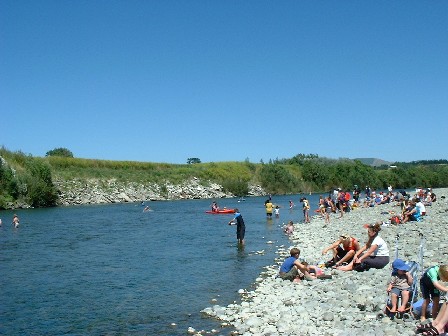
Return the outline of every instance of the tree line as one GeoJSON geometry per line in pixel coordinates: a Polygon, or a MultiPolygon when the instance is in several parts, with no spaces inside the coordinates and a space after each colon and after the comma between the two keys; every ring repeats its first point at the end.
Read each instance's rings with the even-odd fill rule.
{"type": "Polygon", "coordinates": [[[417,187],[430,187],[435,188],[448,186],[448,165],[446,160],[417,161],[406,163],[396,163],[392,166],[372,167],[356,160],[320,158],[317,154],[300,154],[288,159],[269,160],[269,163],[251,163],[247,160],[243,162],[221,162],[203,163],[192,160],[185,165],[104,161],[73,158],[73,154],[64,148],[48,151],[45,158],[35,157],[20,152],[13,152],[0,148],[0,210],[22,203],[35,207],[49,207],[57,205],[58,193],[53,181],[54,176],[64,177],[68,180],[75,178],[121,178],[128,182],[151,181],[163,185],[168,181],[176,183],[194,177],[198,178],[204,183],[213,182],[221,184],[224,190],[238,196],[248,195],[250,185],[261,185],[266,192],[273,194],[287,194],[317,192],[326,192],[336,187],[351,191],[355,185],[362,187],[369,185],[371,188],[384,189],[391,185],[396,189],[405,189],[417,187]],[[64,175],[64,171],[71,173],[64,175]]]}

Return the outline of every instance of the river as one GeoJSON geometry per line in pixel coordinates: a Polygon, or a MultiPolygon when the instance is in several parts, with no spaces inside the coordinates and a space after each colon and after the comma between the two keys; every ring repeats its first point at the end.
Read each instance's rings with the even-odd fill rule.
{"type": "MultiPolygon", "coordinates": [[[[290,246],[281,226],[290,219],[296,222],[303,219],[299,195],[273,197],[273,202],[281,206],[279,218],[266,219],[264,204],[266,197],[250,197],[239,203],[237,198],[217,200],[221,207],[239,208],[246,223],[246,246],[240,249],[236,242],[236,226],[226,225],[233,215],[217,215],[205,214],[213,200],[190,200],[147,202],[153,211],[143,213],[141,204],[133,203],[32,209],[0,212],[3,224],[0,228],[0,335],[186,335],[189,326],[199,330],[218,329],[223,336],[231,330],[220,328],[220,322],[199,313],[202,309],[217,304],[224,306],[240,300],[238,289],[250,289],[263,267],[273,263],[279,245],[290,246]],[[14,213],[19,214],[20,226],[14,230],[10,222],[14,213]],[[290,198],[296,205],[293,211],[288,209],[290,198]]],[[[317,207],[318,195],[307,196],[313,208],[317,207]]]]}

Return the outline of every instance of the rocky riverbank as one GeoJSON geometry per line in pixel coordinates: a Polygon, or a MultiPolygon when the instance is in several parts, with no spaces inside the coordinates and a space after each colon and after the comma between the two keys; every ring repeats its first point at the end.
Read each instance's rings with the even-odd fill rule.
{"type": "MultiPolygon", "coordinates": [[[[301,257],[311,263],[318,263],[323,260],[328,260],[330,255],[322,256],[321,251],[332,243],[342,234],[348,234],[359,239],[361,244],[365,243],[367,236],[366,229],[362,226],[367,223],[384,222],[380,235],[388,244],[392,261],[395,257],[396,245],[399,258],[418,261],[419,244],[423,243],[424,256],[423,263],[424,269],[435,264],[448,262],[448,243],[445,238],[448,225],[448,200],[440,196],[448,196],[448,189],[435,190],[439,200],[427,209],[427,215],[422,222],[410,222],[398,225],[389,224],[392,212],[399,212],[400,208],[394,204],[381,205],[370,208],[359,208],[346,214],[339,220],[339,213],[332,216],[330,225],[325,226],[324,221],[320,216],[314,216],[310,224],[295,224],[295,230],[291,237],[291,246],[278,246],[279,257],[274,265],[268,266],[256,280],[256,289],[249,291],[241,288],[242,303],[234,303],[224,307],[218,305],[204,309],[203,312],[222,321],[222,326],[233,326],[236,334],[247,335],[325,335],[329,336],[362,335],[392,336],[401,335],[414,335],[416,320],[377,318],[379,312],[383,310],[387,296],[386,289],[391,273],[390,265],[380,270],[373,269],[365,272],[345,272],[327,269],[327,274],[332,273],[332,279],[295,283],[276,278],[279,266],[289,254],[290,247],[298,247],[301,251],[301,257]],[[399,238],[397,246],[396,241],[397,234],[399,238]]],[[[189,333],[204,334],[190,327],[189,333]]]]}
{"type": "MultiPolygon", "coordinates": [[[[154,183],[129,183],[119,182],[115,180],[107,180],[93,179],[85,180],[55,181],[59,196],[58,205],[106,204],[111,203],[169,200],[190,199],[200,199],[223,198],[235,197],[235,195],[224,191],[221,185],[215,183],[209,182],[204,183],[197,178],[193,178],[178,185],[167,183],[162,185],[154,183]]],[[[249,196],[260,196],[266,194],[261,186],[253,185],[249,187],[249,196]]]]}

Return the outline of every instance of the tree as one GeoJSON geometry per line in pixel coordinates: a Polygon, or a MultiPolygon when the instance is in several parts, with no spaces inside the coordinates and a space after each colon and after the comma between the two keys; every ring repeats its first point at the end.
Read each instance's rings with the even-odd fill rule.
{"type": "Polygon", "coordinates": [[[51,169],[48,163],[39,159],[30,158],[26,165],[27,171],[24,179],[27,186],[27,197],[30,204],[35,207],[44,207],[55,206],[58,198],[57,191],[52,181],[51,169]]]}
{"type": "Polygon", "coordinates": [[[328,169],[326,165],[321,164],[314,160],[308,160],[303,163],[302,170],[302,176],[305,181],[310,181],[316,184],[320,188],[324,187],[329,176],[328,169]]]}
{"type": "Polygon", "coordinates": [[[276,164],[264,164],[260,171],[259,179],[263,187],[269,192],[277,194],[283,194],[289,191],[294,190],[298,187],[298,182],[294,176],[282,165],[276,164]]]}
{"type": "Polygon", "coordinates": [[[201,163],[201,160],[198,158],[188,158],[187,160],[187,164],[194,164],[201,163]]]}
{"type": "Polygon", "coordinates": [[[65,148],[55,148],[55,149],[48,151],[46,154],[47,158],[49,156],[53,156],[68,157],[72,158],[74,157],[72,152],[69,150],[65,148]]]}

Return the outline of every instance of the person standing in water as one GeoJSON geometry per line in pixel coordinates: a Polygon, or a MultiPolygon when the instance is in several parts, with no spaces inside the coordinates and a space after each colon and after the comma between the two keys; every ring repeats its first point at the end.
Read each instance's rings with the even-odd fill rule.
{"type": "Polygon", "coordinates": [[[15,229],[16,228],[19,226],[19,219],[17,215],[15,214],[14,214],[12,223],[15,229]]]}
{"type": "Polygon", "coordinates": [[[228,225],[232,225],[236,224],[237,226],[237,231],[236,229],[238,243],[242,245],[244,245],[245,241],[244,242],[245,232],[245,224],[243,218],[241,214],[237,208],[235,208],[234,211],[235,215],[233,219],[229,221],[228,225]]]}
{"type": "Polygon", "coordinates": [[[275,207],[274,211],[276,219],[277,218],[279,218],[279,210],[280,210],[278,205],[276,206],[275,207]]]}
{"type": "Polygon", "coordinates": [[[270,201],[272,200],[268,200],[265,202],[266,214],[267,218],[272,218],[272,215],[274,206],[272,202],[270,201]]]}

